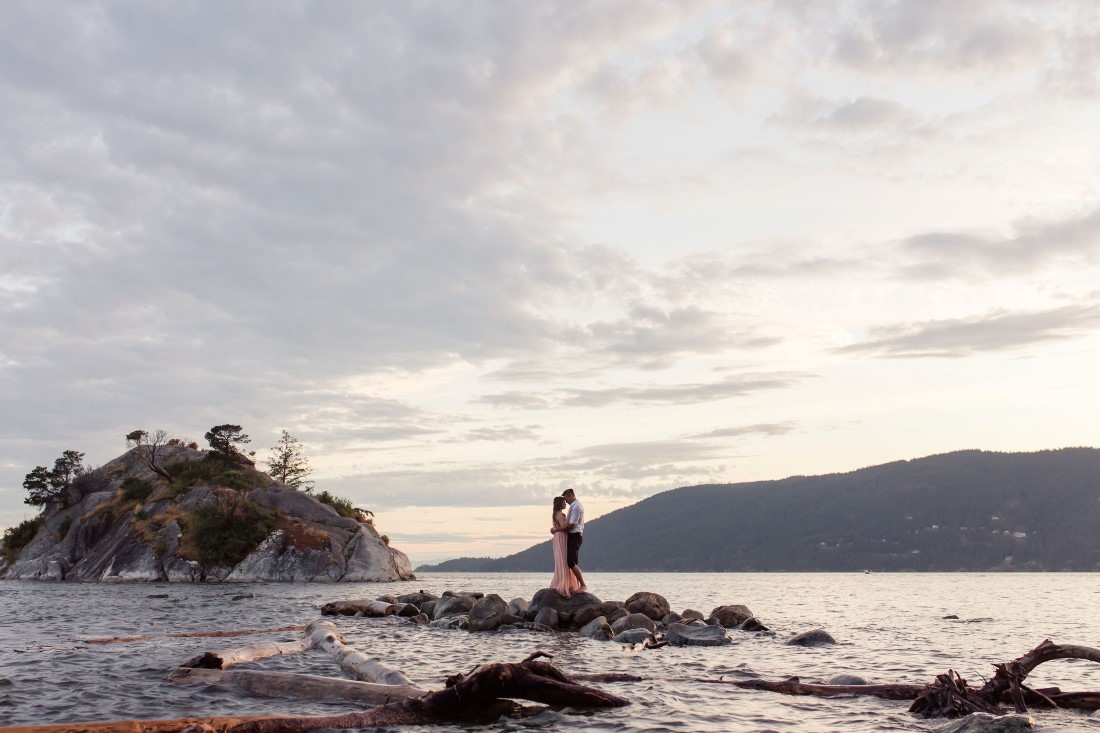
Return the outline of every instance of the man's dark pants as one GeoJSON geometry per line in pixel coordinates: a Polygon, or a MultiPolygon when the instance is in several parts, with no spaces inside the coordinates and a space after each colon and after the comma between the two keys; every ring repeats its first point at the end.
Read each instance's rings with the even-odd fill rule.
{"type": "Polygon", "coordinates": [[[579,564],[579,552],[583,539],[583,533],[576,532],[572,532],[567,534],[567,567],[572,568],[579,564]]]}

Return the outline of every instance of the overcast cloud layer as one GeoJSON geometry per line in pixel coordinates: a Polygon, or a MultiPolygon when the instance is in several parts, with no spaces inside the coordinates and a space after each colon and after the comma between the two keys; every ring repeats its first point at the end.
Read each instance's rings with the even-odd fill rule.
{"type": "Polygon", "coordinates": [[[0,4],[0,495],[0,526],[29,517],[21,479],[67,449],[83,450],[93,466],[122,453],[124,434],[141,426],[196,440],[215,423],[241,423],[263,458],[283,428],[303,441],[319,484],[377,512],[379,524],[414,560],[515,551],[543,538],[551,495],[571,484],[601,512],[676,486],[834,471],[961,448],[1022,450],[1096,444],[1100,358],[1100,9],[1078,2],[584,2],[71,3],[31,0],[0,4]]]}

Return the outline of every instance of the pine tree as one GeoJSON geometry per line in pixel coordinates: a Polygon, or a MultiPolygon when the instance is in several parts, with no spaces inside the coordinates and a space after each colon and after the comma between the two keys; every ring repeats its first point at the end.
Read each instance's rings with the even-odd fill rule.
{"type": "Polygon", "coordinates": [[[243,433],[241,425],[223,424],[211,428],[204,436],[210,446],[213,453],[229,461],[252,463],[249,459],[238,450],[237,445],[250,443],[250,437],[243,433]]]}
{"type": "Polygon", "coordinates": [[[44,466],[37,466],[26,475],[23,485],[29,495],[23,500],[26,504],[34,506],[41,506],[60,499],[62,491],[53,485],[53,474],[44,466]]]}
{"type": "Polygon", "coordinates": [[[301,443],[284,429],[278,443],[271,450],[271,456],[267,461],[269,475],[284,484],[297,490],[303,490],[308,493],[312,491],[315,482],[306,479],[312,472],[308,459],[302,454],[301,443]]]}

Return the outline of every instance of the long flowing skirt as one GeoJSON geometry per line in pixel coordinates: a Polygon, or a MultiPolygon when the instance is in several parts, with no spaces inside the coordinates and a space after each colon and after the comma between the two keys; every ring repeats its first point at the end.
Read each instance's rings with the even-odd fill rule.
{"type": "Polygon", "coordinates": [[[567,532],[554,532],[552,542],[554,561],[554,572],[550,587],[554,589],[561,595],[567,598],[579,590],[579,583],[574,575],[567,565],[567,532]]]}

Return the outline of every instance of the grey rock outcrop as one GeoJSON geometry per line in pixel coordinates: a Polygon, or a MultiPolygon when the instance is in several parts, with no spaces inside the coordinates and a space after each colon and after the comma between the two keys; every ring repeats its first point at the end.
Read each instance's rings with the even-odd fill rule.
{"type": "MultiPolygon", "coordinates": [[[[245,465],[235,475],[247,474],[252,488],[241,491],[198,480],[194,484],[169,485],[139,461],[137,451],[131,451],[96,470],[96,481],[87,484],[99,490],[88,493],[72,492],[73,506],[47,505],[42,528],[9,566],[0,569],[0,578],[84,581],[246,582],[259,581],[394,581],[414,578],[407,556],[384,541],[372,524],[345,517],[312,496],[288,488],[245,465]],[[187,516],[197,508],[222,496],[246,498],[277,519],[277,526],[244,558],[230,567],[201,565],[190,549],[203,538],[187,537],[187,516]],[[142,481],[149,487],[146,498],[136,498],[124,492],[142,481]]],[[[182,464],[186,469],[208,467],[204,453],[182,446],[170,446],[160,464],[167,466],[182,464]]]]}

